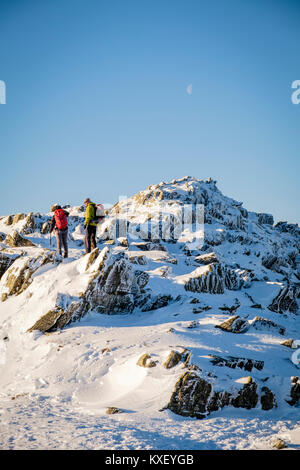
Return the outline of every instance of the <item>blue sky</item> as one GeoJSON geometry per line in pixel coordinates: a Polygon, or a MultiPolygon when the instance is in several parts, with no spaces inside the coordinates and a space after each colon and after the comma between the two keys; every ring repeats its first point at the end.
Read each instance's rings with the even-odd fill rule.
{"type": "Polygon", "coordinates": [[[272,213],[276,219],[300,223],[299,198],[300,105],[291,103],[292,82],[300,78],[299,55],[300,33],[300,2],[296,0],[138,0],[0,0],[0,79],[6,83],[6,105],[0,104],[0,141],[1,159],[0,214],[27,211],[48,211],[52,202],[80,204],[87,195],[97,202],[114,203],[122,195],[130,196],[149,185],[187,175],[203,178],[213,177],[224,194],[242,201],[247,209],[272,213]],[[186,91],[192,83],[192,94],[186,91]]]}

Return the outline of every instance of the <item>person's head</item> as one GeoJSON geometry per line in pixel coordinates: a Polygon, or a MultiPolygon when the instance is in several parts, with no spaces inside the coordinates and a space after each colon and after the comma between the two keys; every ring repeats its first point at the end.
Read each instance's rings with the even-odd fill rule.
{"type": "Polygon", "coordinates": [[[58,205],[56,206],[56,210],[61,209],[61,207],[62,206],[58,205]]]}
{"type": "Polygon", "coordinates": [[[86,198],[84,201],[84,205],[86,206],[91,202],[90,198],[86,198]]]}

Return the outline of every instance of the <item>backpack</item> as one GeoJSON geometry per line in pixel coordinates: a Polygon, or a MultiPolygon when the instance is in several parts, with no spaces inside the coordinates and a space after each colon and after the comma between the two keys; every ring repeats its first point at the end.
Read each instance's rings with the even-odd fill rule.
{"type": "Polygon", "coordinates": [[[56,226],[58,230],[64,230],[67,228],[68,224],[67,217],[65,211],[62,209],[57,209],[56,211],[55,209],[54,215],[56,226]]]}
{"type": "Polygon", "coordinates": [[[104,219],[105,215],[104,210],[104,206],[101,204],[96,204],[94,205],[95,215],[93,221],[97,223],[98,223],[104,219]]]}

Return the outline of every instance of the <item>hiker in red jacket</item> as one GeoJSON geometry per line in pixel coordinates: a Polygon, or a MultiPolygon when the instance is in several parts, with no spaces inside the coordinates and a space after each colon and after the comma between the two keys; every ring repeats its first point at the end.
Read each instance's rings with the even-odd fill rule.
{"type": "Polygon", "coordinates": [[[67,241],[68,237],[68,222],[67,218],[70,214],[59,206],[58,204],[55,209],[54,214],[51,220],[50,233],[54,230],[55,232],[57,244],[57,252],[62,256],[62,246],[64,249],[64,258],[68,258],[68,245],[67,241]]]}

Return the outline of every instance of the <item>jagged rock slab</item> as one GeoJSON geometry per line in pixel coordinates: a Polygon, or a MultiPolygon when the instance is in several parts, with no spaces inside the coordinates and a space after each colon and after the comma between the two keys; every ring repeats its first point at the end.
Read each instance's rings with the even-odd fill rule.
{"type": "Polygon", "coordinates": [[[262,391],[261,398],[258,389],[257,383],[250,377],[245,380],[241,385],[237,384],[235,389],[225,390],[215,390],[213,382],[201,377],[197,372],[191,371],[186,371],[180,377],[176,383],[168,404],[166,408],[177,414],[188,417],[204,418],[212,412],[229,405],[239,408],[243,408],[248,409],[255,408],[260,400],[262,409],[266,410],[277,405],[273,392],[265,387],[262,391]]]}
{"type": "Polygon", "coordinates": [[[1,252],[0,255],[0,280],[1,278],[5,272],[11,265],[20,255],[16,254],[7,253],[1,252]]]}
{"type": "Polygon", "coordinates": [[[242,318],[237,315],[235,315],[224,322],[218,325],[215,325],[216,328],[220,328],[224,331],[234,333],[244,333],[249,328],[249,324],[246,320],[242,318]]]}
{"type": "Polygon", "coordinates": [[[248,279],[244,271],[234,270],[219,263],[208,264],[207,268],[198,268],[192,272],[189,279],[185,284],[185,288],[187,291],[203,293],[220,294],[224,294],[225,289],[234,290],[239,290],[243,286],[248,286],[248,279]]]}
{"type": "Polygon", "coordinates": [[[253,368],[257,369],[258,370],[262,370],[264,366],[264,361],[236,357],[230,356],[223,357],[214,355],[210,355],[212,364],[214,365],[221,366],[225,366],[233,369],[238,368],[251,372],[253,368]]]}
{"type": "Polygon", "coordinates": [[[14,247],[34,247],[35,245],[30,240],[23,237],[16,231],[15,230],[12,234],[7,236],[5,240],[5,241],[9,246],[14,247]]]}
{"type": "Polygon", "coordinates": [[[297,299],[300,293],[300,284],[298,285],[289,285],[281,289],[281,290],[268,307],[272,311],[278,313],[282,313],[286,311],[289,311],[296,314],[298,310],[297,299]]]}
{"type": "Polygon", "coordinates": [[[53,263],[54,259],[54,252],[38,252],[37,256],[22,256],[17,258],[4,273],[0,281],[0,292],[1,300],[5,301],[8,296],[21,294],[32,282],[32,275],[42,266],[48,263],[53,263]]]}

